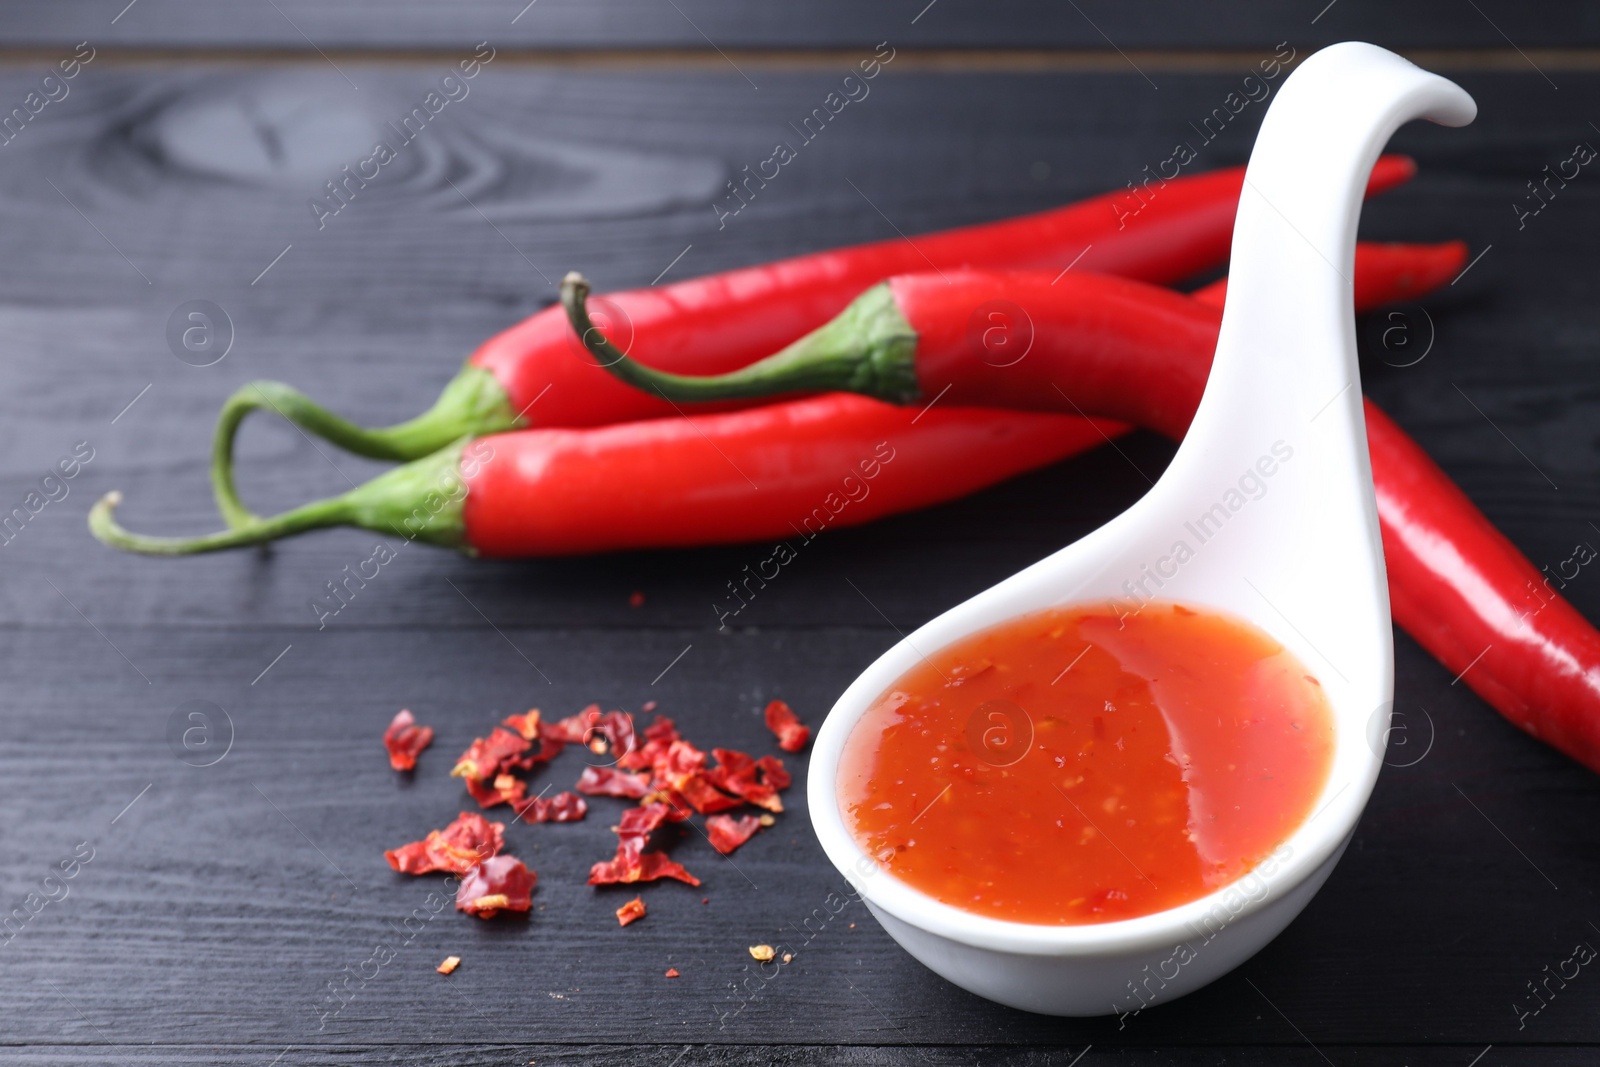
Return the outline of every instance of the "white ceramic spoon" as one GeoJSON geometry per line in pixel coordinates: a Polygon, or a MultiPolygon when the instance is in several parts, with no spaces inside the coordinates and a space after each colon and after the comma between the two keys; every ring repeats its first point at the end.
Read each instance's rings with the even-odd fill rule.
{"type": "Polygon", "coordinates": [[[1381,739],[1392,700],[1392,640],[1385,573],[1366,442],[1354,332],[1351,282],[1357,220],[1367,175],[1394,129],[1418,116],[1455,127],[1472,121],[1476,105],[1461,88],[1373,45],[1343,42],[1312,55],[1286,80],[1266,115],[1248,166],[1234,233],[1227,302],[1210,380],[1187,436],[1158,484],[1133,507],[1095,532],[926,624],[883,655],[841,696],[817,736],[808,781],[813,825],[825,850],[893,938],[935,972],[978,995],[1022,1009],[1066,1016],[1122,1013],[1199,988],[1241,963],[1283,930],[1322,885],[1350,839],[1381,765],[1381,739]],[[1330,698],[1337,728],[1330,779],[1311,816],[1269,861],[1233,885],[1186,905],[1139,918],[1097,925],[1043,926],[985,918],[938,902],[879,869],[855,844],[838,809],[836,776],[843,745],[862,713],[922,656],[971,633],[1042,608],[1118,597],[1130,611],[1147,599],[1176,600],[1215,607],[1249,620],[1281,641],[1317,675],[1330,698]]]}

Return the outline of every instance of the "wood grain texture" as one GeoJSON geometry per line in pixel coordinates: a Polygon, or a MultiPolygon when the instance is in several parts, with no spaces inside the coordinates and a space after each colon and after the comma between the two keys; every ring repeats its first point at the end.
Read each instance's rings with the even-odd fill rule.
{"type": "Polygon", "coordinates": [[[1374,0],[1233,2],[1165,0],[1135,4],[1088,0],[1066,5],[1037,0],[902,0],[873,4],[820,0],[774,5],[708,0],[602,0],[465,0],[445,6],[421,2],[277,0],[272,4],[176,0],[15,0],[0,10],[0,37],[9,45],[71,45],[86,38],[113,44],[225,48],[239,45],[303,50],[463,47],[488,39],[507,48],[685,47],[697,50],[752,48],[854,47],[886,39],[927,46],[1118,49],[1267,49],[1286,39],[1314,47],[1356,37],[1393,47],[1508,48],[1507,37],[1521,47],[1568,47],[1600,37],[1600,15],[1580,0],[1560,0],[1533,8],[1480,0],[1479,8],[1438,0],[1397,5],[1374,0]]]}
{"type": "MultiPolygon", "coordinates": [[[[974,1045],[921,1048],[913,1046],[797,1046],[778,1044],[752,1047],[685,1044],[438,1044],[398,1043],[392,1046],[337,1045],[277,1048],[219,1044],[202,1047],[174,1046],[122,1046],[111,1050],[121,1063],[133,1065],[237,1063],[249,1067],[272,1067],[275,1055],[296,1067],[342,1067],[347,1064],[402,1063],[424,1067],[469,1067],[556,1063],[578,1067],[601,1064],[625,1067],[658,1067],[676,1062],[704,1067],[806,1067],[839,1064],[848,1067],[961,1067],[975,1063],[1000,1067],[1058,1067],[1090,1053],[1120,1067],[1166,1067],[1179,1061],[1168,1048],[1067,1045],[1037,1047],[974,1045]]],[[[1303,1046],[1215,1046],[1196,1056],[1192,1062],[1257,1067],[1324,1067],[1332,1056],[1339,1065],[1370,1067],[1399,1063],[1421,1067],[1459,1067],[1486,1050],[1481,1046],[1320,1046],[1316,1050],[1303,1046]]],[[[1592,1062],[1592,1048],[1548,1047],[1496,1048],[1491,1062],[1506,1067],[1574,1067],[1592,1062]]],[[[69,1046],[19,1048],[10,1061],[28,1067],[54,1067],[84,1062],[85,1048],[69,1046]]]]}
{"type": "MultiPolygon", "coordinates": [[[[1591,1057],[1600,981],[1585,974],[1521,1027],[1511,1005],[1578,941],[1599,939],[1600,797],[1591,775],[1513,730],[1404,638],[1398,643],[1398,703],[1406,726],[1348,855],[1300,921],[1234,975],[1183,1001],[1124,1020],[1057,1021],[1008,1012],[945,985],[896,948],[858,904],[804,927],[842,886],[809,833],[802,778],[780,823],[726,861],[689,836],[674,851],[707,885],[651,887],[649,918],[621,931],[610,914],[622,896],[583,885],[587,864],[609,852],[610,803],[576,826],[513,827],[511,846],[541,873],[536,912],[526,923],[480,924],[446,909],[336,1015],[323,1018],[327,983],[366,959],[437,882],[392,875],[380,853],[452,818],[465,799],[445,769],[469,739],[511,710],[659,700],[692,739],[768,751],[760,705],[782,695],[814,723],[859,670],[903,631],[1108,518],[1136,497],[1171,451],[1147,436],[936,510],[821,539],[725,633],[711,605],[764,546],[490,565],[413,546],[321,631],[306,603],[323,582],[371,551],[364,533],[316,534],[273,550],[176,562],[119,557],[88,539],[82,515],[100,491],[124,488],[128,523],[169,533],[212,525],[203,462],[215,405],[248,378],[284,377],[372,422],[419,411],[476,342],[540,306],[559,271],[580,266],[604,286],[646,284],[691,244],[669,278],[826,246],[1035,209],[1132,179],[1239,80],[1232,75],[1172,76],[1155,92],[1137,76],[886,75],[752,207],[718,231],[709,194],[833,87],[832,74],[774,74],[755,92],[736,74],[606,75],[489,67],[384,176],[318,231],[306,200],[437,82],[443,67],[370,64],[348,71],[360,90],[310,64],[153,70],[92,65],[0,153],[0,209],[13,255],[0,276],[0,493],[14,503],[78,440],[96,449],[84,473],[0,552],[0,703],[10,729],[0,752],[0,913],[13,908],[82,840],[97,850],[70,888],[0,948],[0,1056],[11,1062],[538,1063],[1066,1063],[1092,1043],[1092,1062],[1449,1063],[1567,1064],[1591,1057]],[[165,339],[170,312],[192,298],[219,302],[235,324],[235,347],[214,367],[180,363],[165,339]],[[211,768],[186,765],[167,741],[173,713],[192,700],[226,709],[234,746],[211,768]],[[377,748],[383,724],[403,705],[440,730],[413,780],[392,775],[377,748]],[[746,945],[807,940],[772,980],[754,979],[746,945]],[[465,960],[449,979],[432,969],[448,953],[465,960]]],[[[1363,325],[1370,389],[1538,563],[1565,560],[1575,540],[1600,539],[1592,356],[1600,330],[1591,251],[1600,202],[1586,172],[1519,229],[1512,204],[1585,133],[1598,78],[1564,74],[1559,92],[1535,74],[1463,76],[1484,114],[1465,132],[1410,128],[1396,142],[1424,163],[1418,182],[1369,206],[1363,233],[1390,239],[1468,238],[1487,253],[1462,280],[1400,323],[1434,347],[1413,367],[1383,317],[1363,325]]],[[[244,435],[246,496],[265,508],[340,489],[380,468],[320,454],[292,431],[263,420],[244,435]]],[[[1242,160],[1260,115],[1247,113],[1202,156],[1208,167],[1242,160]]],[[[1569,592],[1600,618],[1600,584],[1586,571],[1569,592]]],[[[22,100],[36,75],[0,74],[0,100],[22,100]]],[[[578,772],[571,754],[547,778],[564,788],[578,772]]]]}
{"type": "MultiPolygon", "coordinates": [[[[212,413],[229,391],[255,377],[288,379],[364,422],[388,422],[422,410],[468,351],[549,299],[547,277],[577,266],[605,287],[647,284],[683,252],[674,272],[710,270],[819,247],[1031,210],[1128,181],[1232,86],[1228,77],[1186,77],[1155,93],[1133,78],[885,75],[857,111],[848,110],[765,194],[720,231],[709,198],[608,217],[603,200],[581,221],[532,213],[547,185],[482,147],[517,135],[531,145],[604,143],[625,160],[673,158],[733,173],[830,88],[831,78],[790,74],[754,94],[734,76],[634,78],[489,70],[414,143],[435,156],[384,177],[319,230],[306,202],[320,187],[287,160],[360,158],[366,132],[289,116],[266,128],[285,148],[277,158],[245,138],[253,93],[274,102],[287,73],[210,70],[164,76],[89,67],[71,96],[0,150],[1,211],[28,266],[0,273],[0,322],[13,357],[0,366],[0,489],[13,503],[79,439],[98,449],[69,502],[51,507],[4,551],[28,574],[47,573],[97,622],[316,624],[307,602],[339,569],[372,553],[368,534],[326,534],[283,545],[270,557],[108,561],[81,528],[86,502],[111,487],[127,492],[126,522],[156,532],[204,531],[215,522],[203,473],[212,413]],[[219,302],[234,320],[235,348],[216,366],[195,368],[173,358],[164,332],[173,309],[197,297],[219,302]],[[155,133],[172,112],[193,119],[196,102],[218,101],[210,172],[173,162],[155,133]],[[992,109],[983,100],[1032,95],[1072,107],[992,109]],[[507,217],[489,224],[439,176],[445,173],[487,213],[498,203],[507,217]],[[95,568],[76,581],[57,538],[95,568]],[[274,157],[282,166],[241,178],[274,157]]],[[[1546,163],[1563,159],[1582,132],[1587,76],[1553,92],[1536,77],[1464,77],[1485,104],[1479,124],[1462,131],[1407,128],[1396,143],[1424,160],[1416,183],[1368,205],[1363,233],[1382,239],[1468,238],[1485,255],[1460,282],[1407,314],[1404,333],[1434,348],[1419,365],[1377,349],[1368,363],[1368,387],[1536,561],[1564,560],[1596,511],[1587,370],[1600,332],[1588,264],[1598,202],[1584,175],[1519,231],[1512,207],[1546,163]]],[[[849,575],[898,626],[913,625],[1125,507],[1164,462],[1167,446],[1145,439],[1091,458],[938,511],[832,537],[807,548],[804,596],[759,597],[739,620],[750,625],[882,622],[842,578],[849,575]]],[[[703,625],[760,546],[681,553],[463,567],[440,552],[410,552],[337,625],[482,625],[441,576],[448,574],[497,623],[703,625]],[[650,597],[638,612],[625,605],[634,588],[650,597]]],[[[247,501],[270,510],[346,488],[380,468],[318,452],[292,430],[263,419],[245,427],[242,480],[247,501]]],[[[375,76],[364,90],[363,114],[402,115],[437,74],[425,68],[375,76]]],[[[7,619],[77,623],[75,613],[40,582],[0,589],[7,619]]],[[[1219,166],[1243,158],[1259,116],[1246,112],[1203,157],[1219,166]]],[[[334,76],[317,74],[298,93],[320,92],[324,113],[356,96],[334,76]]],[[[1580,582],[1571,594],[1590,613],[1600,611],[1600,589],[1580,582]]],[[[1362,331],[1371,349],[1395,323],[1375,318],[1362,331]]],[[[0,88],[19,100],[30,82],[17,77],[0,88]]]]}
{"type": "MultiPolygon", "coordinates": [[[[1301,920],[1239,972],[1186,999],[1127,1020],[1054,1020],[1003,1010],[937,980],[892,944],[859,904],[838,904],[845,885],[823,859],[806,822],[803,779],[776,826],[724,861],[690,832],[672,852],[706,883],[649,887],[647,920],[619,930],[610,911],[633,894],[586,887],[587,865],[608,854],[618,802],[598,801],[584,823],[509,828],[508,845],[541,873],[532,919],[487,925],[444,910],[408,940],[395,930],[443,879],[393,875],[380,853],[454,817],[465,797],[446,771],[455,754],[502,714],[532,704],[563,713],[592,698],[631,709],[654,697],[692,739],[770,752],[758,709],[776,695],[813,714],[893,638],[892,631],[838,629],[710,635],[703,631],[358,631],[313,637],[270,629],[217,633],[152,629],[18,633],[2,660],[16,736],[0,767],[12,854],[0,891],[16,903],[81,840],[96,850],[63,899],[48,906],[3,947],[8,1041],[300,1043],[661,1040],[723,1044],[1295,1043],[1295,1031],[1263,1001],[1263,993],[1313,1042],[1586,1042],[1599,990],[1575,981],[1521,1032],[1509,1006],[1527,982],[1592,937],[1590,887],[1600,875],[1600,802],[1590,776],[1490,717],[1405,644],[1399,700],[1413,744],[1433,743],[1425,760],[1386,771],[1349,854],[1301,920]],[[392,708],[405,704],[439,731],[412,779],[389,772],[375,741],[392,708]],[[167,740],[173,714],[192,700],[213,703],[216,743],[233,745],[214,767],[188,766],[167,740]],[[331,1016],[327,986],[391,941],[399,953],[331,1016]],[[744,950],[759,942],[787,945],[795,961],[763,978],[744,950]],[[432,967],[450,953],[465,960],[446,986],[432,967]],[[292,643],[289,653],[252,685],[266,663],[292,643]]],[[[581,762],[570,752],[535,781],[568,788],[581,762]]]]}

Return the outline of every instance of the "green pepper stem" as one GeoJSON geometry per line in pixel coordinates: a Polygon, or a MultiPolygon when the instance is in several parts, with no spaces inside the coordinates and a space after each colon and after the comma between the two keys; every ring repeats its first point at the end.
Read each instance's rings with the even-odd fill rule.
{"type": "Polygon", "coordinates": [[[220,412],[213,440],[211,470],[214,498],[227,526],[242,529],[262,521],[243,504],[237,493],[233,470],[235,441],[242,421],[254,410],[272,410],[305,431],[355,454],[380,459],[407,461],[423,458],[464,437],[505,431],[526,425],[526,420],[512,410],[507,394],[491,372],[468,364],[454,377],[431,409],[406,422],[383,428],[365,428],[330,412],[288,385],[270,381],[249,382],[228,398],[220,412]]]}
{"type": "Polygon", "coordinates": [[[592,321],[586,304],[591,289],[582,275],[572,271],[562,281],[561,298],[571,326],[600,365],[622,381],[675,403],[765,397],[794,392],[849,391],[900,404],[913,401],[921,394],[915,367],[917,334],[898,307],[887,283],[876,284],[851,303],[839,316],[772,355],[739,370],[714,376],[684,376],[646,367],[619,350],[592,321]]]}
{"type": "Polygon", "coordinates": [[[263,544],[318,529],[348,525],[402,538],[466,549],[463,504],[468,490],[458,471],[465,440],[448,446],[423,459],[401,466],[341,495],[312,502],[271,517],[255,518],[227,530],[192,538],[156,537],[134,534],[118,524],[113,513],[122,500],[121,492],[109,492],[92,507],[87,521],[92,535],[107,545],[135,553],[162,556],[181,556],[263,544]]]}

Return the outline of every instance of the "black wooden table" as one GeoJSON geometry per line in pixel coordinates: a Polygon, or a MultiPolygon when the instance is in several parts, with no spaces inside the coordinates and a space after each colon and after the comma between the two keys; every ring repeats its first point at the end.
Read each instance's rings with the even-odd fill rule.
{"type": "MultiPolygon", "coordinates": [[[[1552,567],[1600,536],[1600,305],[1594,280],[1600,177],[1585,170],[1534,216],[1526,187],[1583,141],[1600,144],[1600,13],[1591,5],[1281,1],[1249,6],[955,0],[755,5],[703,0],[478,0],[460,4],[17,0],[0,9],[0,115],[24,108],[1,145],[0,513],[21,505],[62,456],[93,458],[1,546],[0,916],[0,1059],[7,1063],[486,1064],[931,1063],[1582,1064],[1597,1055],[1600,979],[1585,969],[1539,1007],[1528,991],[1581,944],[1600,945],[1600,791],[1592,774],[1517,732],[1402,635],[1397,638],[1399,735],[1355,841],[1328,885],[1283,936],[1236,972],[1195,995],[1128,1020],[1055,1020],[1002,1009],[945,984],[901,952],[857,903],[834,915],[825,901],[843,886],[810,833],[802,780],[780,821],[727,861],[692,840],[676,853],[706,884],[652,886],[648,920],[620,930],[610,914],[625,896],[583,884],[589,862],[609,853],[616,805],[600,800],[584,824],[512,828],[511,847],[541,874],[529,921],[481,923],[447,910],[404,939],[399,926],[436,883],[393,875],[380,854],[461,810],[448,762],[502,713],[658,702],[693,739],[767,751],[759,708],[781,695],[814,723],[861,668],[907,629],[1103,522],[1135,499],[1172,451],[1145,435],[941,508],[826,536],[720,633],[713,605],[760,547],[491,564],[411,546],[320,628],[313,598],[374,546],[362,532],[320,533],[271,550],[173,562],[116,555],[88,537],[83,516],[99,493],[119,487],[130,527],[172,533],[213,528],[205,461],[215,406],[252,377],[289,379],[370,424],[419,412],[478,341],[548,303],[560,272],[580,267],[602,288],[647,284],[816,248],[1004,216],[1122,185],[1168,153],[1280,41],[1300,55],[1349,36],[1400,48],[1458,79],[1481,103],[1479,122],[1461,132],[1410,126],[1394,142],[1422,162],[1419,179],[1367,207],[1362,232],[1377,239],[1470,239],[1479,258],[1461,280],[1416,307],[1363,324],[1367,387],[1533,560],[1552,567]],[[883,40],[896,50],[887,72],[738,217],[717,225],[719,192],[883,40]],[[484,41],[495,57],[379,180],[320,226],[307,201],[484,41]],[[377,737],[403,705],[440,734],[413,781],[388,770],[377,737]],[[170,325],[200,299],[226,314],[224,358],[175,358],[170,325]],[[798,949],[774,977],[761,977],[745,950],[762,941],[798,949]],[[194,709],[208,710],[211,749],[174,742],[194,709]],[[76,78],[41,87],[45,72],[78,54],[76,78]],[[76,857],[70,882],[43,881],[76,857]]],[[[245,495],[263,510],[334,492],[377,471],[262,419],[242,439],[245,495]]],[[[1206,168],[1244,161],[1261,115],[1250,109],[1204,150],[1206,168]]],[[[1591,618],[1600,618],[1600,581],[1585,569],[1566,591],[1591,618]]]]}

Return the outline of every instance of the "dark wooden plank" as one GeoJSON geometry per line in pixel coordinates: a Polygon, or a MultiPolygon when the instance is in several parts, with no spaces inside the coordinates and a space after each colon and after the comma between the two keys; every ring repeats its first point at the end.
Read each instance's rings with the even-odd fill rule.
{"type": "MultiPolygon", "coordinates": [[[[98,450],[84,476],[4,551],[24,573],[49,575],[96,622],[317,625],[308,601],[342,568],[371,554],[368,534],[320,534],[282,547],[268,560],[242,554],[176,563],[117,557],[96,547],[81,528],[86,502],[110,487],[127,491],[127,522],[167,533],[213,526],[204,466],[212,412],[231,389],[255,376],[289,379],[363,421],[384,422],[422,409],[473,344],[537,307],[550,291],[516,248],[551,274],[576,265],[607,286],[646,284],[690,245],[675,271],[702,271],[894,232],[845,181],[855,181],[907,233],[1029,209],[1121,184],[1183,134],[1195,100],[1220,99],[1233,82],[1221,76],[1183,78],[1176,93],[1141,90],[1137,78],[885,75],[858,112],[846,112],[770,194],[720,231],[709,202],[683,194],[642,215],[591,190],[585,220],[552,217],[551,199],[574,195],[528,166],[526,154],[601,143],[644,176],[663,157],[718,175],[734,170],[831,83],[819,75],[789,75],[754,94],[735,77],[559,75],[489,68],[470,97],[426,132],[433,162],[354,202],[319,232],[305,202],[331,164],[272,167],[238,100],[308,93],[324,113],[348,105],[348,86],[306,68],[164,74],[89,67],[71,96],[0,153],[5,218],[27,265],[0,273],[0,320],[12,357],[0,366],[0,488],[13,503],[79,439],[98,450]],[[236,347],[219,365],[196,369],[171,356],[164,330],[174,308],[196,297],[218,301],[235,320],[236,347]],[[445,158],[496,223],[510,245],[437,177],[445,158]],[[214,135],[186,165],[173,145],[200,113],[214,135]],[[990,108],[988,98],[1071,99],[1075,108],[990,108]],[[145,281],[44,179],[52,180],[154,283],[145,281]]],[[[1422,156],[1423,176],[1367,208],[1366,234],[1390,238],[1467,237],[1488,253],[1460,283],[1410,312],[1413,332],[1437,329],[1433,352],[1414,368],[1369,360],[1369,387],[1537,561],[1564,560],[1596,508],[1593,452],[1564,444],[1591,418],[1587,371],[1600,323],[1584,267],[1598,203],[1584,176],[1519,232],[1512,206],[1529,180],[1587,130],[1582,104],[1593,77],[1553,93],[1536,75],[1464,78],[1484,103],[1480,123],[1461,132],[1408,128],[1398,142],[1422,156]],[[1563,488],[1556,493],[1495,427],[1563,488]]],[[[1139,493],[1144,478],[1110,452],[934,512],[830,537],[809,547],[793,588],[775,585],[738,617],[748,625],[879,624],[881,617],[844,582],[848,576],[899,626],[911,625],[1101,522],[1139,493]]],[[[510,624],[706,625],[760,545],[691,552],[472,566],[419,547],[334,625],[483,625],[444,579],[447,575],[495,621],[510,624]],[[635,588],[649,596],[643,610],[626,606],[635,588]]],[[[246,427],[243,446],[246,498],[266,510],[336,491],[380,468],[338,456],[337,472],[294,431],[265,420],[246,427]]],[[[0,590],[10,620],[81,625],[73,610],[38,579],[0,590]]],[[[362,141],[286,119],[273,128],[298,158],[352,159],[362,141]]],[[[362,92],[374,112],[399,114],[432,75],[420,68],[372,79],[362,92]]],[[[1207,149],[1209,164],[1242,159],[1254,125],[1239,125],[1207,149]]],[[[1163,465],[1167,446],[1145,438],[1123,447],[1149,476],[1163,465]]],[[[1600,590],[1580,581],[1571,592],[1584,609],[1600,613],[1600,590]]],[[[1370,345],[1390,323],[1375,319],[1363,332],[1370,345]]],[[[0,82],[13,97],[28,83],[0,82]]]]}
{"type": "Polygon", "coordinates": [[[1036,1],[908,0],[868,5],[831,0],[775,5],[738,4],[720,0],[678,0],[673,6],[644,0],[537,0],[468,0],[445,7],[419,2],[280,0],[275,4],[209,3],[198,0],[114,0],[17,0],[0,12],[0,36],[8,45],[63,46],[87,39],[112,45],[207,47],[245,46],[284,49],[462,48],[486,39],[503,48],[679,47],[697,50],[754,48],[853,48],[886,39],[911,45],[970,48],[1169,49],[1269,49],[1284,39],[1311,48],[1355,37],[1394,47],[1506,49],[1508,38],[1522,48],[1593,46],[1600,37],[1600,20],[1591,6],[1572,0],[1540,5],[1537,14],[1503,2],[1479,4],[1480,10],[1442,0],[1396,5],[1370,0],[1312,3],[1278,0],[1249,4],[1169,0],[1131,5],[1098,0],[1066,5],[1036,1]]]}
{"type": "MultiPolygon", "coordinates": [[[[292,1045],[288,1050],[241,1045],[178,1046],[36,1046],[12,1051],[12,1062],[25,1067],[53,1067],[103,1061],[129,1065],[238,1063],[247,1067],[271,1067],[277,1054],[283,1067],[343,1067],[354,1064],[402,1062],[420,1067],[472,1067],[492,1065],[557,1063],[579,1067],[602,1064],[623,1067],[659,1067],[681,1056],[681,1063],[698,1067],[805,1067],[838,1064],[847,1067],[953,1067],[976,1063],[1001,1067],[1040,1067],[1067,1064],[1091,1049],[1099,1062],[1128,1067],[1168,1067],[1175,1063],[1227,1064],[1231,1067],[1317,1067],[1329,1061],[1308,1047],[1219,1046],[1195,1051],[1192,1057],[1164,1048],[1113,1048],[1073,1045],[1032,1048],[974,1045],[926,1049],[913,1046],[787,1046],[734,1047],[711,1045],[414,1044],[387,1046],[330,1044],[310,1047],[292,1045]]],[[[1338,1064],[1356,1067],[1402,1063],[1416,1067],[1460,1067],[1485,1049],[1468,1045],[1424,1046],[1364,1046],[1324,1045],[1320,1048],[1338,1064]]],[[[1491,1062],[1501,1067],[1571,1067],[1592,1062],[1593,1046],[1495,1048],[1491,1062]]]]}
{"type": "MultiPolygon", "coordinates": [[[[691,839],[681,857],[707,879],[703,894],[661,886],[645,923],[618,931],[581,873],[608,845],[601,803],[584,826],[514,829],[514,844],[540,871],[543,908],[525,925],[485,927],[447,911],[349,1007],[320,1030],[321,994],[345,964],[359,965],[426,886],[390,875],[381,849],[447,820],[462,803],[444,764],[495,717],[533,702],[565,712],[593,698],[632,707],[657,696],[692,737],[766,750],[756,712],[773,694],[813,719],[893,636],[1110,516],[1145,483],[1110,451],[923,515],[820,540],[793,580],[718,634],[711,605],[750,547],[487,566],[419,548],[321,633],[305,604],[371,538],[352,533],[304,539],[266,557],[130,560],[97,547],[81,528],[86,503],[113,486],[129,491],[128,521],[189,530],[211,523],[202,467],[211,411],[236,384],[259,375],[300,382],[373,421],[420,409],[472,343],[537,306],[547,289],[523,259],[471,210],[445,196],[450,171],[519,250],[555,270],[582,265],[604,285],[645,284],[688,243],[699,271],[893,231],[842,180],[849,176],[906,232],[1040,206],[1122,183],[1234,84],[1230,76],[1184,77],[1152,93],[1137,77],[888,76],[782,190],[718,233],[702,177],[736,170],[831,85],[831,75],[784,74],[754,93],[735,75],[621,76],[491,69],[429,144],[429,166],[398,173],[318,233],[304,203],[328,164],[362,145],[337,76],[307,66],[170,72],[90,66],[58,108],[0,151],[0,203],[17,258],[0,274],[0,491],[18,501],[47,465],[90,439],[97,457],[2,555],[0,904],[15,906],[77,841],[98,851],[66,898],[3,947],[1,1039],[21,1063],[95,1056],[282,1062],[505,1060],[506,1043],[610,1043],[596,1053],[545,1044],[525,1060],[1065,1062],[1089,1043],[1128,1062],[1466,1062],[1491,1043],[1591,1042],[1599,995],[1580,980],[1520,1029],[1512,1006],[1525,986],[1587,937],[1599,853],[1593,776],[1511,729],[1407,641],[1400,641],[1399,699],[1426,759],[1387,770],[1350,851],[1327,888],[1278,943],[1208,991],[1125,1022],[1040,1020],[990,1006],[925,973],[852,904],[747,1004],[735,985],[749,976],[745,946],[803,921],[838,885],[805,824],[803,782],[776,829],[737,854],[738,870],[691,839]],[[238,347],[209,369],[180,364],[166,349],[169,312],[185,299],[207,298],[234,315],[238,347]],[[191,699],[229,710],[236,746],[219,765],[196,769],[177,760],[165,739],[172,712],[191,699]],[[383,722],[403,703],[441,728],[411,784],[395,782],[376,747],[383,722]],[[294,151],[271,153],[243,135],[250,99],[278,105],[294,93],[324,124],[272,119],[294,151]],[[610,197],[550,174],[600,144],[640,180],[610,197]],[[430,969],[447,951],[468,961],[447,981],[430,969]],[[198,152],[180,153],[184,128],[208,132],[198,152]],[[249,283],[287,244],[295,247],[254,286],[249,283]]],[[[1386,367],[1375,345],[1369,384],[1530,554],[1543,563],[1564,559],[1594,511],[1596,396],[1584,385],[1598,329],[1586,237],[1598,221],[1594,192],[1578,179],[1523,230],[1510,209],[1524,184],[1584,135],[1592,77],[1554,91],[1535,75],[1464,79],[1485,106],[1470,130],[1403,132],[1428,169],[1415,187],[1371,206],[1367,232],[1396,239],[1465,236],[1494,249],[1429,309],[1439,337],[1414,367],[1386,367]]],[[[292,432],[253,426],[246,442],[252,500],[281,504],[343,484],[292,432]]],[[[399,114],[436,76],[430,67],[361,74],[364,107],[399,114]]],[[[1256,115],[1208,149],[1208,164],[1242,159],[1256,115]]],[[[1571,1062],[1590,1049],[1514,1048],[1499,1062],[1571,1062]]],[[[1124,447],[1153,476],[1170,453],[1148,437],[1124,447]]],[[[1600,590],[1580,579],[1575,601],[1600,615],[1600,590]]]]}
{"type": "MultiPolygon", "coordinates": [[[[844,889],[810,834],[802,779],[778,825],[726,861],[690,835],[674,852],[706,885],[649,887],[650,917],[621,931],[609,912],[628,895],[584,886],[587,864],[608,853],[616,802],[599,801],[584,824],[510,828],[510,847],[539,870],[538,909],[529,922],[485,925],[445,910],[329,1017],[326,984],[364,961],[425,898],[436,879],[405,879],[387,870],[379,852],[451,818],[465,798],[446,770],[453,756],[500,714],[533,703],[563,713],[592,698],[632,708],[654,696],[692,738],[768,752],[758,708],[780,694],[813,719],[893,635],[888,629],[710,635],[702,631],[332,631],[317,638],[269,629],[233,632],[118,628],[19,632],[0,653],[12,740],[0,754],[0,797],[8,855],[0,899],[14,906],[81,840],[96,850],[63,899],[47,907],[3,947],[9,1042],[212,1043],[635,1041],[735,1044],[1296,1044],[1296,1028],[1315,1043],[1588,1042],[1600,987],[1576,980],[1522,1029],[1510,1005],[1579,941],[1592,940],[1590,887],[1600,875],[1600,799],[1590,774],[1514,731],[1402,642],[1399,703],[1424,760],[1397,746],[1353,846],[1325,889],[1286,934],[1235,974],[1180,1002],[1123,1020],[1052,1020],[1004,1010],[943,983],[895,947],[859,905],[829,898],[844,889]],[[188,766],[168,744],[174,710],[196,699],[225,708],[234,744],[213,767],[188,766]],[[396,779],[378,749],[378,732],[401,703],[440,730],[413,781],[396,779]],[[744,952],[755,942],[787,943],[796,960],[763,980],[744,952]],[[431,968],[448,953],[466,960],[447,986],[431,968]]],[[[540,779],[562,788],[577,776],[572,752],[540,779]]]]}

